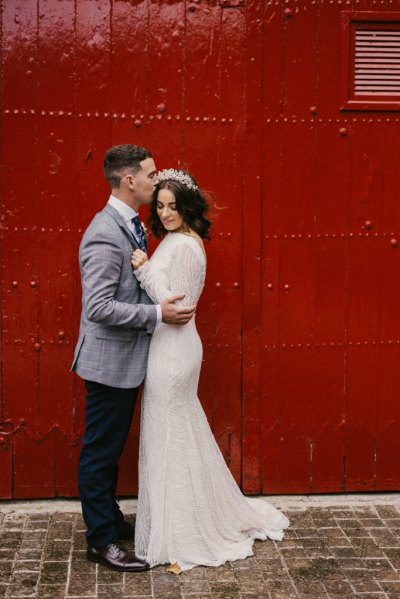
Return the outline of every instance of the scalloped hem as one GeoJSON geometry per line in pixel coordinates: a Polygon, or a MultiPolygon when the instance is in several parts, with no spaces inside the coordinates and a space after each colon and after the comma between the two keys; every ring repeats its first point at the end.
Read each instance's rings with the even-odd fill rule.
{"type": "Polygon", "coordinates": [[[268,539],[281,541],[284,536],[284,530],[280,531],[273,531],[264,529],[262,532],[256,532],[247,540],[246,547],[241,551],[232,552],[232,554],[224,559],[212,561],[191,562],[183,562],[176,559],[172,559],[168,561],[159,561],[153,560],[147,556],[138,554],[138,557],[148,562],[151,568],[162,565],[169,565],[175,562],[183,572],[200,566],[209,567],[220,567],[226,563],[248,558],[254,555],[253,548],[255,540],[259,540],[264,541],[268,539]]]}

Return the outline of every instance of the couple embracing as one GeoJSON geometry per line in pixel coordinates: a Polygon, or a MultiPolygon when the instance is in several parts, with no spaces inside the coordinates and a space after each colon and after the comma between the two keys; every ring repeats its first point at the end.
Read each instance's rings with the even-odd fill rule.
{"type": "Polygon", "coordinates": [[[255,539],[281,539],[290,522],[282,512],[263,500],[244,496],[236,484],[216,443],[197,395],[203,348],[195,325],[195,309],[204,285],[206,269],[206,257],[203,240],[209,237],[210,222],[207,218],[207,203],[200,187],[188,172],[171,168],[157,172],[151,152],[137,146],[126,144],[109,148],[104,158],[104,174],[111,188],[111,195],[104,209],[96,215],[84,234],[79,251],[82,286],[82,312],[79,337],[72,368],[86,383],[86,423],[79,465],[79,489],[84,520],[87,527],[87,559],[119,571],[140,572],[159,564],[173,564],[177,572],[197,566],[218,566],[253,554],[252,547],[255,539]],[[118,463],[128,435],[139,387],[144,380],[139,451],[139,493],[135,528],[125,520],[116,500],[118,463]],[[140,205],[150,204],[150,225],[154,236],[162,240],[152,257],[148,259],[146,237],[138,215],[140,205]],[[121,540],[135,539],[135,553],[126,550],[121,540]]]}

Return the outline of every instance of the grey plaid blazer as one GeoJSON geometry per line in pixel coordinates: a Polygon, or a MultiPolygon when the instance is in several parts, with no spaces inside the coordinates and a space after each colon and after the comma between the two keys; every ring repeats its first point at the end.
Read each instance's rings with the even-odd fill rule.
{"type": "Polygon", "coordinates": [[[150,339],[157,321],[157,309],[145,292],[141,289],[133,273],[130,261],[132,252],[138,245],[134,237],[119,212],[107,204],[105,208],[96,215],[85,232],[80,245],[79,256],[82,284],[82,309],[79,336],[71,369],[84,379],[119,388],[131,388],[139,386],[145,377],[150,339]]]}

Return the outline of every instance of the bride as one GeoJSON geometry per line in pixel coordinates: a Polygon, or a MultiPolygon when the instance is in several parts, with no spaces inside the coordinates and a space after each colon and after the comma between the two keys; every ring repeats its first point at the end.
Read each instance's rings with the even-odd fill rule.
{"type": "MultiPolygon", "coordinates": [[[[170,563],[176,572],[198,566],[217,566],[253,555],[252,547],[255,539],[282,539],[290,521],[283,513],[262,499],[245,497],[234,480],[217,445],[197,395],[202,356],[202,347],[194,319],[184,326],[162,324],[152,336],[142,406],[139,464],[139,490],[135,537],[135,553],[151,565],[170,563]]],[[[168,169],[158,173],[158,182],[151,207],[151,224],[154,235],[163,239],[150,260],[142,250],[135,250],[132,256],[134,273],[143,288],[156,304],[173,295],[184,295],[181,305],[195,305],[203,289],[206,270],[206,257],[202,239],[208,238],[210,222],[206,217],[207,205],[203,194],[193,178],[187,172],[168,169]]]]}

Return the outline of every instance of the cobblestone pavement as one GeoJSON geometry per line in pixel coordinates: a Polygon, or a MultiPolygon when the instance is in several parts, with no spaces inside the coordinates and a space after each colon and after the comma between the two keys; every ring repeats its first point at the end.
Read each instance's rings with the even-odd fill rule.
{"type": "Polygon", "coordinates": [[[167,599],[345,599],[353,598],[374,599],[400,599],[400,506],[370,503],[362,506],[323,506],[284,510],[292,522],[282,542],[256,541],[254,548],[255,556],[216,568],[196,568],[178,575],[169,572],[162,566],[140,574],[122,574],[85,561],[84,525],[80,515],[75,513],[36,513],[6,512],[0,515],[0,597],[20,597],[61,598],[65,597],[167,599]]]}

